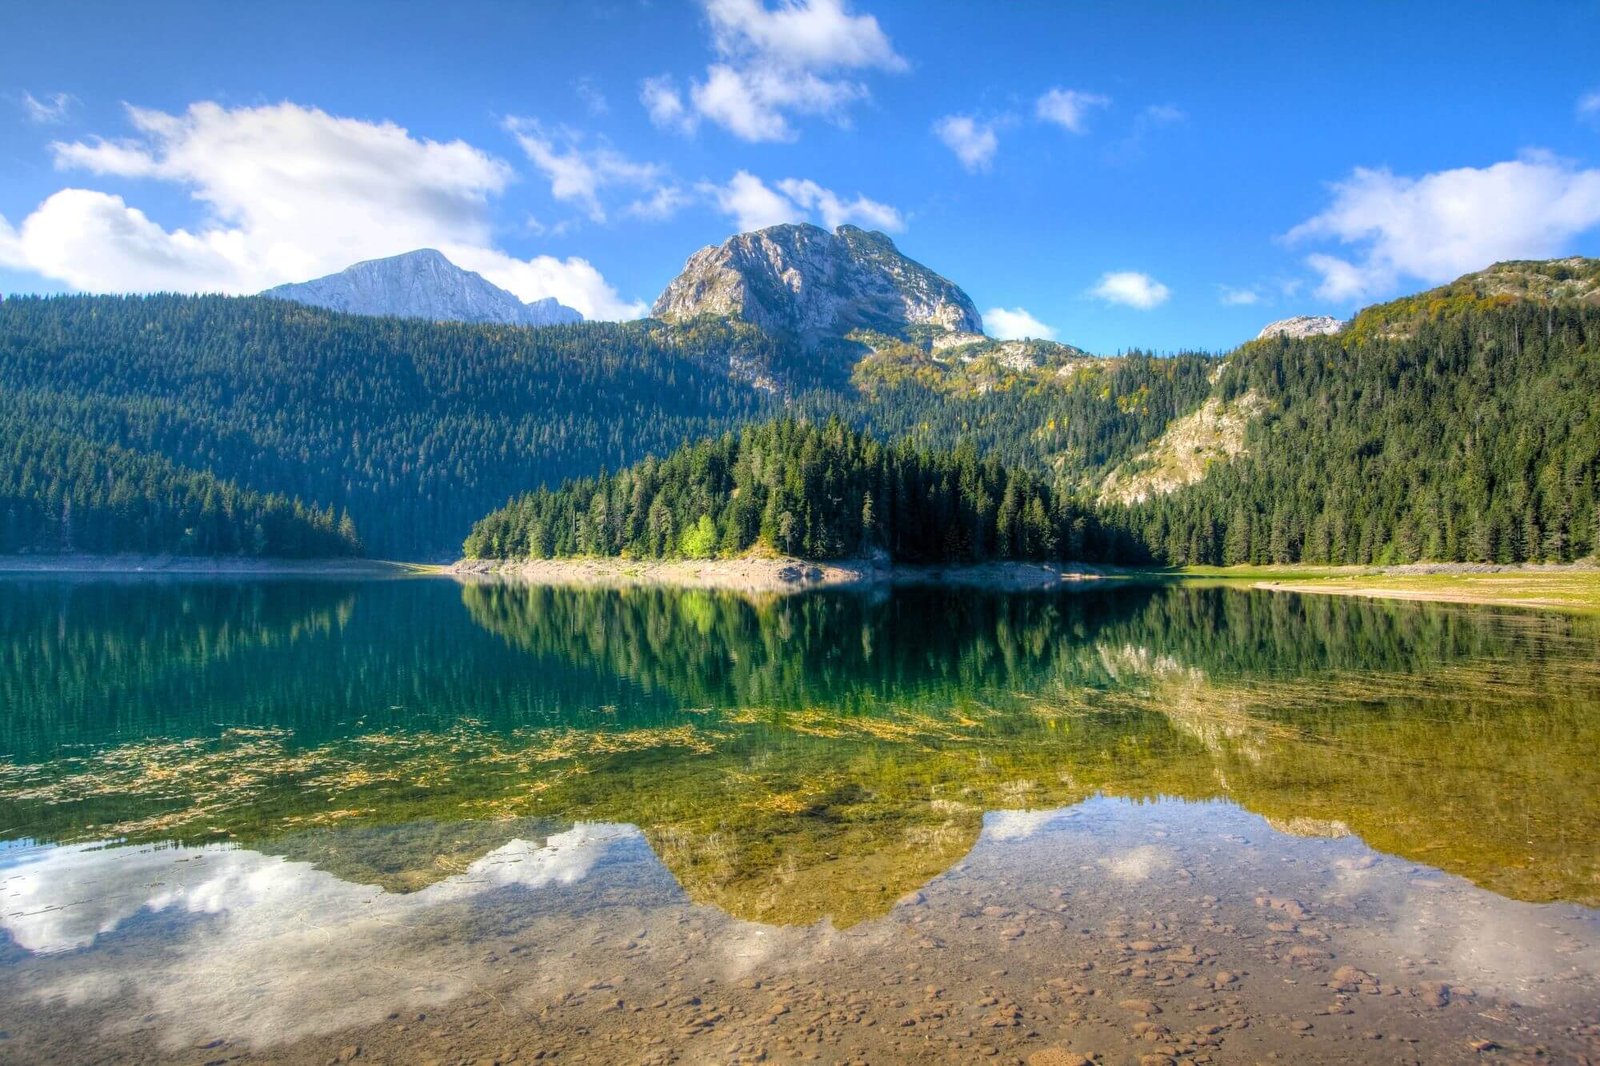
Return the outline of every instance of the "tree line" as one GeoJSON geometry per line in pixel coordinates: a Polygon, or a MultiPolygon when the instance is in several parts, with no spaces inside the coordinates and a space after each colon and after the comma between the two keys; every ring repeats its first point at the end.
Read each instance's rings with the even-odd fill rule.
{"type": "Polygon", "coordinates": [[[283,496],[243,490],[208,473],[183,469],[162,458],[52,432],[32,432],[20,435],[0,435],[0,553],[116,553],[306,557],[360,555],[364,549],[349,514],[336,516],[331,507],[319,509],[283,496]]]}
{"type": "Polygon", "coordinates": [[[543,558],[594,555],[657,559],[733,555],[755,549],[819,559],[878,555],[905,563],[981,562],[991,560],[1104,560],[1119,550],[1088,511],[1029,470],[1006,466],[994,455],[981,456],[970,439],[945,452],[904,444],[886,444],[855,430],[835,416],[823,423],[783,418],[692,443],[661,459],[649,458],[630,468],[526,494],[476,523],[463,548],[468,558],[543,558]]]}
{"type": "Polygon", "coordinates": [[[1253,388],[1267,403],[1266,415],[1248,429],[1246,455],[1211,470],[1201,482],[1138,506],[1107,510],[1106,519],[1146,546],[1150,559],[1175,564],[1293,563],[1402,564],[1421,560],[1494,563],[1563,562],[1594,555],[1600,540],[1600,308],[1519,302],[1415,319],[1401,337],[1372,332],[1250,344],[1233,356],[1218,382],[1218,394],[1229,400],[1253,388]]]}
{"type": "Polygon", "coordinates": [[[534,329],[341,315],[276,299],[169,296],[19,298],[0,301],[0,552],[77,550],[289,555],[349,553],[416,558],[452,557],[465,534],[477,552],[661,556],[760,547],[822,558],[878,549],[908,560],[1070,557],[1161,563],[1563,561],[1593,555],[1600,541],[1599,308],[1464,297],[1326,337],[1252,342],[1225,358],[1136,354],[1055,371],[1001,371],[805,349],[737,322],[597,323],[534,329]],[[1212,395],[1228,401],[1253,390],[1265,407],[1247,432],[1247,453],[1177,492],[1129,507],[1092,505],[1089,495],[1102,477],[1212,395]],[[766,441],[784,475],[740,466],[742,428],[783,415],[827,439],[766,441]],[[682,475],[674,450],[695,439],[702,468],[682,475]],[[584,494],[568,513],[526,514],[584,494]],[[649,500],[616,497],[620,479],[649,500]]]}
{"type": "MultiPolygon", "coordinates": [[[[246,494],[303,501],[306,511],[349,513],[369,552],[382,557],[421,558],[452,556],[473,521],[518,490],[623,464],[758,416],[775,406],[772,394],[730,372],[730,364],[764,366],[775,343],[734,325],[665,331],[652,323],[597,323],[536,329],[344,315],[274,299],[161,295],[28,297],[0,300],[0,446],[30,449],[53,434],[67,434],[126,462],[128,453],[157,457],[184,471],[202,471],[246,494]]],[[[153,525],[161,550],[188,549],[180,525],[153,525]]],[[[60,517],[53,502],[30,495],[31,505],[60,517]]],[[[95,495],[97,486],[84,483],[70,491],[95,495]]]]}
{"type": "MultiPolygon", "coordinates": [[[[597,323],[534,329],[343,315],[286,301],[248,297],[158,295],[29,297],[0,300],[0,441],[27,448],[60,434],[121,457],[146,456],[260,497],[302,501],[307,514],[348,513],[369,553],[405,559],[453,556],[474,520],[515,494],[667,453],[684,442],[771,417],[784,409],[821,421],[836,415],[856,427],[930,448],[950,448],[963,438],[1064,488],[1095,466],[1123,457],[1204,391],[1204,359],[1118,361],[1059,382],[1020,381],[996,390],[941,391],[914,384],[857,389],[848,381],[851,355],[819,353],[734,321],[597,323]]],[[[159,521],[113,539],[159,551],[247,551],[255,543],[253,525],[239,536],[185,536],[190,526],[159,521]]],[[[33,550],[92,541],[69,528],[88,514],[81,506],[65,525],[43,479],[30,481],[26,542],[33,550]]],[[[280,550],[267,522],[269,554],[280,550]]]]}

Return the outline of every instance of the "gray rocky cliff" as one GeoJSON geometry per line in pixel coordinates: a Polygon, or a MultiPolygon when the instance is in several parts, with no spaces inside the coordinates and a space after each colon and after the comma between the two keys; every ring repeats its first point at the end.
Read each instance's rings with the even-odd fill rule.
{"type": "Polygon", "coordinates": [[[926,267],[902,255],[886,235],[846,225],[832,233],[810,224],[786,224],[739,235],[696,252],[657,300],[652,314],[669,322],[713,315],[744,319],[770,332],[813,338],[843,335],[859,328],[899,334],[912,325],[981,334],[983,321],[972,301],[958,286],[926,267]]]}

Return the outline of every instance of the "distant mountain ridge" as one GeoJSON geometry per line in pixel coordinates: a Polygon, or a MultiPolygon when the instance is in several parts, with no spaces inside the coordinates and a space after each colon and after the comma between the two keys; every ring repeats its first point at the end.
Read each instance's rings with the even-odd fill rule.
{"type": "Polygon", "coordinates": [[[260,294],[352,314],[414,318],[431,320],[537,326],[583,322],[582,314],[550,297],[527,304],[476,273],[458,267],[436,249],[421,249],[395,256],[356,263],[343,271],[310,281],[279,285],[260,294]]]}
{"type": "Polygon", "coordinates": [[[771,333],[788,335],[811,341],[866,328],[900,336],[914,326],[981,335],[982,318],[968,295],[951,281],[901,254],[888,236],[845,224],[831,232],[811,224],[786,224],[737,235],[696,252],[653,305],[654,316],[673,322],[709,315],[733,317],[748,321],[771,333]]]}

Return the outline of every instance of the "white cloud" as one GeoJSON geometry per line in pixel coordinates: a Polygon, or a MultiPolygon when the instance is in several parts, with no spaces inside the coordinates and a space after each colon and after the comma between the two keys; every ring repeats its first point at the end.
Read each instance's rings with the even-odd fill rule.
{"type": "Polygon", "coordinates": [[[1105,273],[1089,294],[1106,301],[1145,310],[1151,309],[1166,301],[1170,295],[1169,288],[1147,274],[1131,271],[1105,273]]]}
{"type": "Polygon", "coordinates": [[[1036,339],[1055,340],[1057,333],[1055,329],[1043,323],[1021,307],[1010,309],[996,307],[983,312],[983,320],[991,336],[1004,340],[1032,338],[1036,339]]]}
{"type": "Polygon", "coordinates": [[[677,184],[664,184],[657,187],[646,196],[632,201],[626,206],[624,213],[630,216],[654,221],[670,218],[680,209],[689,203],[692,198],[677,184]]]}
{"type": "Polygon", "coordinates": [[[1101,94],[1052,88],[1039,97],[1036,102],[1035,111],[1038,118],[1055,124],[1075,134],[1087,133],[1087,118],[1091,110],[1107,107],[1111,102],[1110,98],[1101,94]]]}
{"type": "Polygon", "coordinates": [[[635,162],[606,146],[581,148],[579,135],[569,130],[551,133],[533,119],[511,118],[505,124],[530,160],[550,181],[552,195],[556,200],[579,205],[592,221],[605,222],[606,214],[599,195],[602,189],[612,186],[624,186],[643,190],[662,211],[654,217],[664,217],[680,200],[675,198],[663,167],[657,164],[635,162]]]}
{"type": "Polygon", "coordinates": [[[1333,185],[1333,202],[1325,211],[1289,231],[1289,241],[1329,239],[1358,248],[1356,255],[1343,257],[1317,251],[1305,260],[1322,278],[1317,294],[1328,300],[1348,301],[1391,290],[1404,278],[1437,284],[1505,259],[1552,257],[1564,253],[1574,237],[1600,224],[1600,169],[1583,170],[1548,153],[1539,152],[1482,168],[1466,167],[1412,177],[1398,176],[1385,169],[1357,168],[1348,179],[1333,185]]]}
{"type": "Polygon", "coordinates": [[[844,0],[780,0],[776,9],[768,9],[762,0],[704,0],[718,53],[731,56],[753,54],[794,69],[855,69],[878,68],[894,71],[906,70],[907,64],[895,51],[873,15],[851,15],[844,0]]]}
{"type": "Polygon", "coordinates": [[[1578,115],[1583,118],[1593,118],[1600,117],[1600,89],[1584,94],[1578,101],[1576,107],[1578,115]]]}
{"type": "Polygon", "coordinates": [[[817,115],[840,115],[844,106],[867,95],[865,88],[857,83],[823,78],[812,72],[760,65],[741,68],[717,63],[708,69],[706,81],[693,85],[690,96],[698,113],[726,128],[742,139],[755,142],[791,140],[794,135],[785,112],[817,115]]]}
{"type": "Polygon", "coordinates": [[[527,300],[553,295],[592,318],[635,317],[644,305],[623,301],[592,265],[581,259],[518,259],[492,247],[489,205],[514,176],[508,164],[464,142],[421,140],[395,124],[343,118],[289,103],[232,109],[203,101],[176,115],[130,107],[135,138],[116,141],[99,139],[53,144],[56,166],[105,176],[150,178],[180,186],[205,207],[204,217],[192,228],[167,229],[115,194],[70,187],[51,195],[7,236],[0,227],[0,255],[12,266],[36,272],[88,291],[214,291],[242,293],[337,271],[353,262],[431,246],[527,300]]]}
{"type": "Polygon", "coordinates": [[[980,122],[968,115],[948,115],[934,123],[933,132],[953,152],[968,171],[975,172],[989,169],[998,147],[998,137],[993,123],[980,122]]]}
{"type": "Polygon", "coordinates": [[[641,83],[640,99],[656,127],[684,133],[692,133],[698,125],[698,116],[686,106],[684,99],[669,75],[644,79],[641,83]]]}
{"type": "Polygon", "coordinates": [[[543,254],[524,260],[489,247],[477,246],[447,246],[442,249],[457,265],[476,272],[525,301],[531,301],[550,296],[584,314],[587,319],[607,321],[639,318],[648,313],[648,305],[641,301],[626,301],[620,297],[596,267],[581,257],[560,258],[543,254]]]}
{"type": "Polygon", "coordinates": [[[711,195],[719,210],[733,218],[739,231],[750,231],[784,223],[806,221],[806,215],[803,209],[747,171],[740,170],[725,186],[705,185],[701,189],[711,195]]]}
{"type": "Polygon", "coordinates": [[[22,94],[21,104],[29,120],[37,124],[54,124],[64,121],[76,102],[76,98],[63,92],[45,95],[43,99],[37,98],[29,91],[22,94]]]}
{"type": "Polygon", "coordinates": [[[721,212],[732,217],[741,232],[787,223],[806,222],[818,219],[830,229],[846,223],[890,231],[904,229],[904,217],[895,207],[858,195],[852,200],[847,200],[811,180],[788,178],[775,182],[776,189],[749,172],[740,169],[726,185],[704,184],[700,187],[721,212]]]}
{"type": "Polygon", "coordinates": [[[1221,291],[1220,302],[1227,306],[1252,306],[1261,302],[1261,294],[1252,288],[1236,288],[1228,286],[1220,286],[1221,291]]]}
{"type": "Polygon", "coordinates": [[[716,57],[703,78],[690,84],[686,97],[667,76],[646,79],[641,85],[641,99],[657,126],[691,133],[702,117],[749,141],[793,140],[792,115],[824,116],[843,123],[848,106],[869,96],[866,85],[845,75],[866,70],[905,71],[907,66],[872,15],[852,13],[844,0],[779,0],[777,8],[768,8],[762,0],[703,0],[716,57]]]}
{"type": "Polygon", "coordinates": [[[607,115],[610,110],[609,100],[593,78],[587,75],[579,78],[573,83],[573,91],[583,103],[589,114],[597,117],[607,115]]]}
{"type": "Polygon", "coordinates": [[[782,179],[777,184],[784,194],[798,205],[816,211],[827,228],[832,229],[846,223],[856,224],[868,228],[896,232],[904,230],[904,220],[900,211],[893,206],[872,200],[859,193],[853,200],[845,200],[812,180],[782,179]]]}
{"type": "Polygon", "coordinates": [[[1158,104],[1145,106],[1139,113],[1138,121],[1148,125],[1163,125],[1184,121],[1188,115],[1181,109],[1174,105],[1168,104],[1158,104]]]}

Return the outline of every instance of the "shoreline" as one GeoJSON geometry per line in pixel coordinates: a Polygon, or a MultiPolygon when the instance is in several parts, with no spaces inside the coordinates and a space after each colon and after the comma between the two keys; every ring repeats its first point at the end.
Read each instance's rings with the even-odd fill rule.
{"type": "Polygon", "coordinates": [[[464,581],[511,581],[539,585],[605,588],[650,587],[700,588],[734,592],[787,594],[826,588],[842,588],[885,584],[970,587],[1009,591],[1029,591],[1068,586],[1105,576],[1093,568],[1022,562],[995,562],[967,565],[919,566],[892,566],[873,560],[811,561],[788,557],[744,557],[732,559],[696,560],[639,560],[608,558],[556,559],[519,561],[463,560],[443,569],[443,573],[464,581]]]}
{"type": "Polygon", "coordinates": [[[1008,561],[939,565],[892,565],[874,559],[815,561],[779,556],[694,560],[640,560],[604,557],[536,560],[459,560],[451,564],[364,559],[294,559],[76,554],[55,556],[0,556],[0,577],[44,576],[389,579],[405,577],[447,577],[461,582],[512,581],[536,585],[603,588],[657,587],[784,595],[820,589],[885,586],[937,586],[1011,592],[1044,591],[1104,582],[1214,584],[1273,592],[1504,607],[1600,615],[1600,565],[1591,559],[1569,564],[1420,563],[1391,566],[1286,565],[1166,569],[1008,561]]]}
{"type": "Polygon", "coordinates": [[[117,576],[152,575],[201,576],[289,576],[394,577],[424,574],[433,570],[428,565],[363,558],[310,559],[278,559],[215,557],[74,554],[60,555],[0,556],[0,575],[94,575],[117,576]]]}

